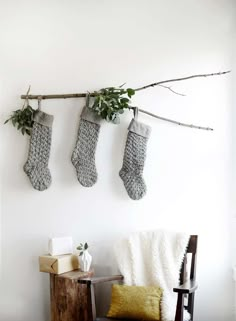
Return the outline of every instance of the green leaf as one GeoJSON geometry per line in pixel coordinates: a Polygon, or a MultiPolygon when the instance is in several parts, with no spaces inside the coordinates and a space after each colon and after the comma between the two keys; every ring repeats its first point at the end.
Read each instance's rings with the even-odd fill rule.
{"type": "Polygon", "coordinates": [[[127,98],[122,98],[119,100],[123,103],[128,103],[129,101],[129,99],[127,98]]]}
{"type": "Polygon", "coordinates": [[[18,131],[19,129],[24,136],[25,132],[28,136],[29,135],[31,134],[31,130],[33,126],[33,121],[34,115],[36,111],[30,106],[28,105],[22,110],[23,109],[14,110],[11,116],[8,120],[5,121],[6,124],[9,121],[11,121],[12,125],[18,129],[18,131]]]}
{"type": "Polygon", "coordinates": [[[84,249],[87,250],[89,246],[88,247],[87,241],[84,246],[84,249]]]}
{"type": "Polygon", "coordinates": [[[93,112],[94,112],[102,118],[109,122],[111,121],[115,124],[120,124],[120,119],[119,115],[123,114],[125,109],[130,109],[130,100],[131,96],[135,94],[135,90],[131,88],[125,89],[121,87],[125,85],[124,84],[117,88],[115,87],[109,87],[100,89],[99,91],[95,92],[95,97],[94,102],[92,108],[93,112]]]}
{"type": "Polygon", "coordinates": [[[4,123],[4,124],[8,123],[10,119],[7,119],[4,123]]]}
{"type": "Polygon", "coordinates": [[[83,251],[81,252],[80,252],[79,256],[82,256],[83,255],[83,251]]]}
{"type": "Polygon", "coordinates": [[[135,93],[135,90],[131,88],[127,88],[127,94],[130,99],[135,93]]]}

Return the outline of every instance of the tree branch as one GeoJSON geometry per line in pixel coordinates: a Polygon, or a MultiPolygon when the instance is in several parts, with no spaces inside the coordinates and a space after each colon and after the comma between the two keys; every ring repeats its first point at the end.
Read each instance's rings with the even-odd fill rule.
{"type": "MultiPolygon", "coordinates": [[[[203,74],[188,76],[187,77],[165,80],[154,83],[141,87],[134,89],[136,91],[134,92],[146,89],[150,87],[159,86],[165,83],[180,81],[196,78],[203,77],[218,76],[226,74],[232,72],[230,71],[226,71],[222,72],[206,74],[203,74]]],[[[27,98],[31,100],[33,99],[37,99],[41,96],[41,99],[57,99],[76,98],[81,98],[86,97],[86,93],[76,93],[74,94],[65,94],[45,95],[21,95],[21,99],[27,99],[27,98]]],[[[90,96],[95,96],[95,93],[90,93],[90,96]]],[[[166,87],[170,90],[175,93],[170,87],[166,87]]]]}
{"type": "Polygon", "coordinates": [[[154,87],[158,85],[164,84],[165,83],[181,81],[196,78],[203,77],[218,76],[226,74],[232,72],[230,71],[226,71],[222,72],[206,74],[201,74],[195,75],[179,78],[172,79],[161,81],[147,85],[134,89],[136,93],[136,91],[138,91],[146,89],[150,87],[154,87]]]}
{"type": "MultiPolygon", "coordinates": [[[[31,85],[29,85],[26,95],[26,97],[28,97],[31,87],[31,85]]],[[[25,107],[25,105],[27,101],[27,98],[25,98],[22,108],[22,111],[25,107]]]]}
{"type": "MultiPolygon", "coordinates": [[[[134,89],[135,92],[146,89],[151,87],[160,86],[165,88],[169,90],[173,93],[178,95],[185,96],[184,94],[179,93],[175,91],[169,86],[162,85],[167,83],[180,81],[203,77],[220,76],[232,72],[228,70],[229,71],[217,72],[218,73],[201,74],[193,75],[180,78],[165,80],[157,82],[134,89]]],[[[26,99],[24,100],[31,99],[56,99],[77,98],[81,98],[86,97],[87,93],[64,94],[48,95],[29,95],[30,87],[29,88],[26,94],[27,95],[21,95],[21,99],[26,99]]],[[[173,123],[177,125],[193,128],[212,131],[213,129],[209,127],[205,127],[191,124],[188,124],[177,121],[160,116],[154,114],[142,109],[139,109],[140,112],[161,120],[173,123]]],[[[89,95],[93,97],[96,96],[96,92],[94,92],[89,95]]],[[[25,101],[24,103],[23,107],[23,109],[25,105],[25,101]]],[[[136,107],[130,107],[133,109],[136,107]]]]}
{"type": "MultiPolygon", "coordinates": [[[[177,121],[160,116],[154,114],[142,109],[138,109],[139,111],[140,112],[148,115],[161,120],[176,124],[177,125],[198,129],[204,130],[213,131],[213,128],[200,126],[192,124],[188,124],[177,121]]],[[[133,108],[135,108],[134,106],[133,108]]]]}
{"type": "Polygon", "coordinates": [[[165,88],[169,90],[173,93],[181,96],[187,96],[185,94],[179,93],[175,91],[169,86],[167,86],[159,84],[158,86],[165,88]]]}

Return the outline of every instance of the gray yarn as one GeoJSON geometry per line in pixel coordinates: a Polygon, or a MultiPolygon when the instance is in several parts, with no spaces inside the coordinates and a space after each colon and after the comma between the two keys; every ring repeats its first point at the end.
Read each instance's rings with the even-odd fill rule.
{"type": "Polygon", "coordinates": [[[24,166],[24,170],[29,178],[32,185],[36,190],[42,191],[46,189],[50,186],[51,182],[51,175],[50,171],[48,167],[48,163],[50,154],[51,141],[53,116],[47,114],[40,111],[37,111],[34,118],[34,122],[32,131],[31,135],[28,159],[24,166]]]}
{"type": "Polygon", "coordinates": [[[123,165],[119,173],[120,176],[123,181],[125,187],[128,194],[130,198],[134,200],[138,200],[142,198],[146,193],[147,188],[145,182],[143,178],[143,173],[144,165],[146,157],[146,150],[148,138],[151,130],[150,127],[144,124],[140,123],[133,119],[130,124],[125,149],[123,161],[123,165]]]}
{"type": "Polygon", "coordinates": [[[72,163],[76,169],[78,181],[85,187],[92,187],[96,183],[97,179],[97,172],[95,162],[95,155],[96,149],[100,128],[100,118],[97,117],[96,114],[87,107],[85,107],[82,112],[79,127],[77,140],[76,145],[71,158],[72,163]]]}

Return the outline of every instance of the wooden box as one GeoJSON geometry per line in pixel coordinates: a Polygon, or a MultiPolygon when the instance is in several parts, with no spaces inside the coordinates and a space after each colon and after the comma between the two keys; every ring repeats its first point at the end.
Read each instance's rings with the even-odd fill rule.
{"type": "Polygon", "coordinates": [[[44,272],[56,274],[60,274],[78,269],[79,268],[79,264],[78,259],[76,255],[72,255],[68,254],[70,255],[64,255],[54,256],[48,255],[40,256],[39,259],[39,271],[44,272]]]}
{"type": "Polygon", "coordinates": [[[93,276],[94,272],[93,270],[86,272],[82,272],[78,270],[68,272],[60,275],[50,274],[50,285],[51,307],[51,321],[92,321],[89,308],[90,296],[88,292],[86,284],[79,284],[78,281],[79,279],[93,276]]]}

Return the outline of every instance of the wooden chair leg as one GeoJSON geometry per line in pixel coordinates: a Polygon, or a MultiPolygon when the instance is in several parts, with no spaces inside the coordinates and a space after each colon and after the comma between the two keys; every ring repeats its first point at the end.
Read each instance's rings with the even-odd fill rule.
{"type": "Polygon", "coordinates": [[[176,310],[175,321],[183,321],[184,304],[184,294],[178,293],[178,296],[176,310]]]}
{"type": "Polygon", "coordinates": [[[94,285],[92,284],[90,284],[87,286],[88,296],[87,306],[88,310],[88,320],[91,321],[95,321],[96,319],[96,309],[95,298],[94,285]]]}
{"type": "Polygon", "coordinates": [[[190,294],[189,293],[188,302],[188,307],[187,309],[191,316],[191,319],[189,320],[193,321],[194,305],[194,297],[195,293],[194,292],[190,294]]]}

